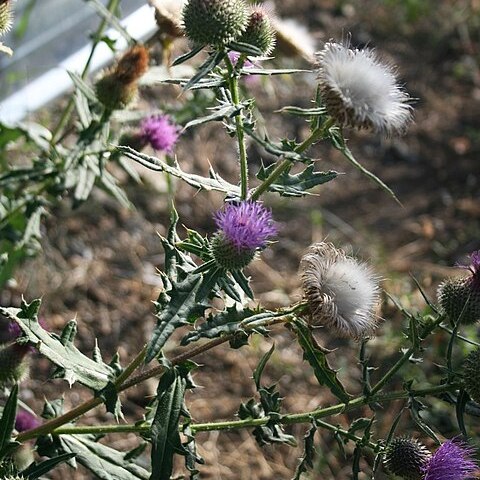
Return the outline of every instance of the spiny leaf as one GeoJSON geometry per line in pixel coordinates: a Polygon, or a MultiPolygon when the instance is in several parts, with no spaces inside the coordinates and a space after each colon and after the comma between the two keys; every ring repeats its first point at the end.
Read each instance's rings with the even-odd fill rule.
{"type": "Polygon", "coordinates": [[[29,341],[34,344],[38,351],[63,370],[62,375],[71,385],[77,381],[90,388],[96,390],[100,390],[106,386],[110,380],[114,379],[115,373],[113,369],[106,364],[100,364],[89,358],[80,352],[71,342],[67,342],[65,346],[62,343],[61,338],[44,330],[38,322],[37,311],[39,303],[28,305],[24,304],[21,309],[0,307],[0,313],[18,324],[29,341]]]}
{"type": "Polygon", "coordinates": [[[17,407],[18,391],[18,385],[15,385],[12,389],[2,412],[2,416],[0,420],[0,459],[4,458],[11,450],[12,446],[11,438],[15,423],[17,407]]]}
{"type": "MultiPolygon", "coordinates": [[[[299,173],[290,175],[290,168],[286,171],[269,187],[269,191],[278,192],[281,196],[290,197],[299,197],[309,195],[309,190],[317,186],[328,182],[336,178],[339,174],[335,171],[321,172],[315,172],[313,164],[307,166],[304,170],[299,173]]],[[[262,165],[256,177],[262,181],[266,179],[277,165],[273,164],[267,167],[262,165]]]]}
{"type": "Polygon", "coordinates": [[[77,455],[74,453],[66,453],[44,461],[37,464],[32,464],[26,469],[21,472],[21,477],[25,479],[31,480],[35,480],[39,478],[53,469],[58,465],[67,461],[75,457],[77,455]]]}
{"type": "Polygon", "coordinates": [[[149,480],[149,474],[145,469],[129,461],[126,461],[123,453],[95,441],[94,435],[61,435],[58,438],[63,451],[67,453],[74,453],[77,461],[94,474],[98,478],[102,480],[149,480]]]}
{"type": "Polygon", "coordinates": [[[125,146],[118,146],[117,149],[124,155],[129,158],[154,171],[164,171],[174,176],[183,180],[192,187],[202,190],[210,191],[213,190],[222,192],[227,194],[240,195],[240,190],[238,186],[229,183],[222,178],[210,168],[210,177],[208,178],[193,174],[188,173],[181,170],[177,162],[171,166],[159,158],[150,156],[140,153],[129,147],[125,146]]]}
{"type": "Polygon", "coordinates": [[[304,359],[309,362],[319,383],[328,387],[334,395],[344,403],[348,403],[350,396],[346,391],[344,387],[337,377],[336,373],[329,365],[326,358],[327,351],[318,345],[309,328],[303,321],[296,319],[291,325],[293,330],[297,336],[300,345],[304,352],[304,359]]]}
{"type": "Polygon", "coordinates": [[[313,468],[313,462],[316,451],[315,452],[314,440],[314,436],[318,428],[316,424],[314,419],[312,419],[312,425],[307,432],[304,437],[304,452],[296,469],[294,476],[291,480],[300,480],[302,473],[306,473],[308,470],[313,468]]]}
{"type": "Polygon", "coordinates": [[[157,406],[151,429],[152,453],[151,451],[152,471],[150,480],[169,480],[173,469],[173,455],[182,449],[178,426],[182,412],[185,391],[187,386],[186,379],[180,375],[177,369],[173,368],[166,371],[161,377],[157,391],[157,406]]]}
{"type": "Polygon", "coordinates": [[[262,374],[265,367],[274,351],[275,347],[274,343],[269,351],[264,354],[261,359],[259,363],[253,373],[253,378],[255,382],[258,391],[260,388],[260,383],[262,374]]]}
{"type": "Polygon", "coordinates": [[[366,176],[372,180],[391,196],[400,206],[402,205],[391,188],[389,187],[380,179],[374,174],[360,164],[354,157],[352,153],[346,144],[342,134],[338,128],[331,127],[329,131],[331,141],[334,147],[341,152],[348,161],[356,168],[366,176]]]}

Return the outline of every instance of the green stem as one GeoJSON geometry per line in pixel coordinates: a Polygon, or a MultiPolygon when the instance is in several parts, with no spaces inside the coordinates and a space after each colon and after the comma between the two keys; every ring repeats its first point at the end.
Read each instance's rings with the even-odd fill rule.
{"type": "MultiPolygon", "coordinates": [[[[413,346],[406,350],[402,356],[390,369],[370,391],[370,396],[374,395],[380,391],[383,387],[400,369],[410,358],[411,355],[415,352],[417,348],[413,346]]],[[[424,338],[432,332],[444,319],[444,318],[441,314],[437,319],[428,326],[423,333],[422,337],[424,338]]]]}
{"type": "MultiPolygon", "coordinates": [[[[85,79],[88,73],[93,57],[98,45],[101,43],[103,34],[108,24],[108,22],[105,17],[100,24],[93,38],[94,38],[89,55],[81,74],[81,78],[85,79]]],[[[54,145],[68,121],[73,111],[74,105],[74,99],[72,95],[56,127],[52,133],[52,137],[50,141],[50,145],[54,145]]],[[[109,0],[107,8],[110,13],[114,13],[119,6],[120,0],[109,0]]]]}
{"type": "MultiPolygon", "coordinates": [[[[248,192],[248,163],[244,132],[242,110],[235,117],[235,125],[239,151],[240,177],[241,199],[246,201],[248,192]]],[[[226,56],[225,61],[227,66],[229,77],[229,90],[232,97],[232,101],[235,106],[238,106],[240,102],[240,98],[238,80],[238,76],[235,72],[235,70],[228,56],[226,56]]],[[[237,60],[237,65],[241,65],[243,62],[242,56],[237,60]]]]}
{"type": "MultiPolygon", "coordinates": [[[[283,159],[274,169],[271,173],[254,191],[250,196],[250,200],[255,201],[259,199],[263,193],[265,193],[274,182],[292,165],[292,161],[288,159],[283,159]]],[[[323,138],[330,128],[334,123],[333,119],[328,118],[322,125],[312,131],[309,137],[295,148],[295,152],[301,153],[307,150],[308,148],[319,140],[323,138]]]]}
{"type": "MultiPolygon", "coordinates": [[[[457,389],[458,385],[450,384],[443,384],[410,391],[397,391],[374,397],[361,396],[349,402],[311,411],[293,414],[285,414],[280,417],[279,423],[283,425],[289,425],[303,423],[309,423],[314,418],[320,427],[336,432],[355,441],[363,441],[360,437],[338,427],[319,420],[322,418],[351,411],[372,403],[385,403],[411,397],[424,397],[430,395],[438,395],[457,389]]],[[[64,434],[116,433],[133,432],[147,432],[151,429],[150,425],[120,425],[63,427],[55,429],[52,433],[57,435],[64,434]]],[[[193,433],[203,432],[232,430],[262,426],[271,421],[270,417],[262,417],[262,418],[191,424],[190,427],[193,433]]],[[[370,442],[368,446],[374,450],[378,448],[377,444],[370,442]]]]}

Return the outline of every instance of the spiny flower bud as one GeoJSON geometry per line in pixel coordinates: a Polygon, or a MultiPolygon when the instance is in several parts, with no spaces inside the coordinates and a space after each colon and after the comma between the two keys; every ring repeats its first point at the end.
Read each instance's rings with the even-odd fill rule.
{"type": "Polygon", "coordinates": [[[95,85],[95,90],[99,101],[105,106],[107,110],[121,109],[126,107],[136,96],[138,91],[137,82],[140,77],[145,73],[148,67],[149,57],[148,51],[143,45],[136,45],[128,50],[117,63],[113,68],[106,72],[104,76],[97,81],[95,85]]]}
{"type": "Polygon", "coordinates": [[[98,100],[109,110],[122,109],[126,107],[136,96],[138,91],[137,82],[132,82],[126,84],[119,82],[115,74],[111,73],[104,76],[95,84],[95,89],[98,100]]]}
{"type": "Polygon", "coordinates": [[[383,454],[384,458],[383,462],[387,472],[393,475],[397,475],[406,480],[421,480],[423,476],[423,470],[431,455],[426,447],[414,439],[403,437],[395,437],[386,448],[383,454]]]}
{"type": "Polygon", "coordinates": [[[0,350],[0,385],[12,383],[17,383],[24,379],[28,370],[28,363],[26,357],[30,350],[30,346],[14,343],[0,350]]]}
{"type": "Polygon", "coordinates": [[[183,21],[186,35],[194,44],[203,45],[208,45],[221,48],[238,38],[246,28],[248,21],[248,9],[244,0],[189,0],[183,10],[183,21]]]}
{"type": "Polygon", "coordinates": [[[125,54],[120,58],[114,71],[118,81],[125,84],[136,81],[147,71],[149,63],[149,54],[147,48],[142,45],[135,45],[125,52],[125,54]]]}
{"type": "Polygon", "coordinates": [[[463,381],[465,390],[474,401],[480,404],[480,377],[479,373],[480,369],[480,347],[474,350],[465,358],[463,368],[463,381]]]}
{"type": "Polygon", "coordinates": [[[265,247],[267,241],[277,233],[277,229],[273,221],[271,211],[258,202],[243,201],[237,204],[231,203],[222,211],[217,212],[214,217],[218,230],[212,239],[210,250],[213,258],[219,267],[228,270],[242,269],[252,261],[258,249],[265,247]]]}
{"type": "Polygon", "coordinates": [[[15,428],[18,432],[22,432],[28,430],[30,430],[39,426],[41,422],[38,418],[26,410],[23,409],[18,411],[15,420],[15,428]]]}
{"type": "Polygon", "coordinates": [[[449,317],[452,322],[460,321],[465,324],[472,324],[480,319],[480,250],[473,252],[470,256],[471,262],[471,266],[462,266],[470,271],[470,275],[458,278],[450,278],[444,281],[438,288],[437,297],[443,312],[449,317]]]}
{"type": "Polygon", "coordinates": [[[312,245],[303,257],[300,264],[304,294],[309,310],[310,320],[313,325],[322,325],[333,330],[340,336],[352,338],[356,341],[373,334],[378,325],[377,319],[374,312],[379,300],[379,277],[373,273],[369,266],[350,257],[330,243],[321,242],[312,245]]]}
{"type": "Polygon", "coordinates": [[[263,55],[268,55],[273,51],[275,44],[275,30],[272,24],[269,13],[266,8],[260,5],[256,5],[252,7],[247,26],[245,32],[240,37],[238,41],[252,45],[260,49],[263,55]]]}
{"type": "Polygon", "coordinates": [[[6,0],[0,1],[0,36],[4,34],[9,31],[12,25],[12,21],[13,17],[10,0],[6,0]]]}

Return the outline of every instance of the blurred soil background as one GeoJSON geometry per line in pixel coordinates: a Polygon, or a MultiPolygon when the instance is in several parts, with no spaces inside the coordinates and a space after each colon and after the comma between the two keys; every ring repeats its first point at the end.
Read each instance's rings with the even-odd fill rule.
{"type": "MultiPolygon", "coordinates": [[[[249,268],[257,298],[268,307],[284,306],[301,299],[297,269],[302,254],[311,243],[326,239],[369,261],[384,278],[384,288],[407,308],[423,310],[426,305],[412,279],[413,275],[431,298],[443,277],[459,273],[451,266],[467,261],[467,254],[480,248],[480,69],[480,1],[282,0],[274,5],[280,17],[294,19],[309,29],[319,50],[328,39],[342,40],[351,36],[352,45],[374,47],[386,59],[398,66],[398,74],[415,101],[415,122],[404,137],[387,139],[365,132],[348,131],[349,145],[358,160],[395,190],[401,206],[351,166],[329,146],[314,146],[311,151],[323,170],[333,169],[345,173],[310,196],[295,201],[270,194],[265,200],[280,225],[279,241],[249,268]]],[[[163,253],[157,234],[165,235],[168,224],[167,199],[163,175],[143,170],[143,186],[125,178],[125,188],[136,209],[127,211],[100,191],[75,211],[67,203],[53,212],[44,228],[43,253],[18,271],[16,284],[1,293],[2,305],[17,305],[23,293],[28,300],[42,296],[41,314],[51,329],[57,331],[71,318],[78,318],[78,348],[91,353],[96,338],[107,360],[118,349],[124,364],[138,352],[154,326],[153,304],[162,286],[155,270],[163,268],[163,253]]],[[[301,412],[329,405],[334,399],[318,385],[289,331],[276,328],[269,339],[252,338],[249,346],[234,350],[222,346],[196,359],[202,366],[193,376],[199,387],[187,395],[187,403],[195,422],[233,419],[240,403],[255,394],[252,373],[261,356],[275,343],[276,349],[264,375],[264,384],[278,384],[285,412],[301,412]]],[[[290,479],[303,449],[302,440],[306,425],[286,429],[299,439],[299,447],[276,446],[258,447],[250,431],[199,433],[198,449],[206,464],[200,468],[202,479],[242,480],[290,479]]],[[[309,128],[302,118],[272,113],[284,105],[309,106],[315,92],[315,74],[302,74],[246,87],[255,95],[271,137],[305,138],[309,128]]],[[[176,153],[182,169],[206,175],[210,162],[223,177],[235,183],[237,172],[234,144],[219,124],[196,128],[181,138],[176,153]]],[[[45,398],[52,400],[64,391],[67,410],[91,395],[79,386],[69,391],[66,382],[48,381],[49,365],[45,359],[35,358],[30,377],[22,389],[22,399],[39,410],[45,398]]],[[[213,232],[212,212],[221,207],[223,198],[215,193],[197,193],[188,186],[177,183],[175,200],[182,224],[206,234],[213,232]]],[[[315,438],[318,456],[313,470],[305,479],[351,479],[352,447],[347,445],[344,457],[331,433],[319,430],[315,438]]],[[[403,343],[398,331],[407,325],[386,295],[381,314],[385,320],[376,339],[368,344],[371,365],[392,365],[403,343]]],[[[318,340],[328,348],[336,348],[329,359],[352,394],[361,392],[358,347],[319,330],[318,340]]],[[[136,422],[156,389],[155,379],[123,394],[123,408],[127,421],[136,422]]],[[[144,88],[141,105],[144,110],[182,103],[176,88],[161,86],[144,88]]],[[[426,414],[434,419],[441,435],[450,436],[455,432],[454,414],[446,413],[445,403],[432,403],[426,414]]],[[[384,439],[392,420],[403,404],[396,401],[377,413],[374,435],[384,439]]],[[[264,151],[250,145],[251,171],[272,160],[264,151]]],[[[127,450],[136,446],[135,436],[109,436],[109,444],[127,450]]],[[[81,424],[114,423],[100,408],[86,415],[81,424]]],[[[312,68],[303,59],[276,56],[277,66],[312,68]]],[[[65,469],[52,474],[51,478],[89,479],[90,474],[80,468],[76,473],[65,469]]],[[[423,437],[405,412],[400,431],[423,437]]],[[[327,419],[345,427],[359,412],[327,419]]],[[[429,344],[430,353],[441,350],[444,337],[439,333],[429,344]]],[[[42,115],[48,123],[64,105],[64,101],[42,115]]],[[[174,338],[165,348],[168,357],[180,350],[174,338]]],[[[431,381],[442,373],[433,366],[423,374],[431,381]]],[[[179,40],[174,54],[184,52],[187,44],[179,40]]],[[[478,431],[479,421],[469,417],[468,421],[478,431]]],[[[362,460],[362,471],[369,472],[368,461],[362,460]]],[[[396,378],[396,388],[402,388],[402,377],[396,378]]],[[[380,379],[382,367],[371,375],[380,379]]]]}

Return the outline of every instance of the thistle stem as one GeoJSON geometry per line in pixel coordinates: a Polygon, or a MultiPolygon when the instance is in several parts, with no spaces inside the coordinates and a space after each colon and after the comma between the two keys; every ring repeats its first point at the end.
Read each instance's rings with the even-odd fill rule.
{"type": "MultiPolygon", "coordinates": [[[[424,397],[430,395],[439,395],[457,389],[455,384],[443,384],[436,386],[432,386],[410,391],[397,391],[373,397],[361,396],[349,402],[301,413],[282,415],[279,420],[279,424],[286,425],[309,423],[314,418],[317,422],[318,426],[337,433],[356,442],[361,442],[363,439],[337,426],[319,420],[323,418],[354,410],[362,407],[371,403],[386,403],[411,397],[424,397]]],[[[81,426],[57,428],[51,432],[56,435],[65,434],[95,434],[116,433],[135,432],[144,433],[150,430],[150,425],[125,425],[81,426]]],[[[193,433],[212,431],[234,430],[262,426],[271,421],[270,417],[262,417],[262,418],[190,424],[191,429],[193,433]]],[[[378,450],[378,444],[370,442],[366,445],[374,450],[378,450]]]]}
{"type": "MultiPolygon", "coordinates": [[[[400,369],[410,358],[412,354],[416,351],[417,347],[413,346],[404,352],[402,356],[390,369],[379,381],[370,391],[370,396],[374,395],[380,391],[383,387],[400,369]]],[[[432,332],[445,318],[441,315],[433,322],[427,327],[423,333],[424,338],[432,332]]]]}
{"type": "MultiPolygon", "coordinates": [[[[255,201],[259,199],[263,193],[265,193],[274,182],[292,165],[292,161],[289,159],[283,159],[274,169],[271,173],[254,191],[250,196],[250,200],[255,201]]],[[[319,140],[325,137],[325,135],[334,123],[333,118],[328,118],[322,125],[312,131],[310,135],[300,144],[295,149],[295,153],[301,153],[307,150],[308,148],[319,140]]]]}
{"type": "MultiPolygon", "coordinates": [[[[248,192],[248,163],[245,140],[242,112],[241,110],[235,117],[235,125],[239,151],[240,177],[241,199],[246,201],[248,192]]],[[[231,94],[233,104],[237,107],[240,102],[240,98],[238,80],[238,76],[235,72],[233,65],[228,55],[225,58],[229,76],[229,90],[231,94]]],[[[243,62],[243,55],[238,59],[237,64],[241,65],[243,62]]]]}

